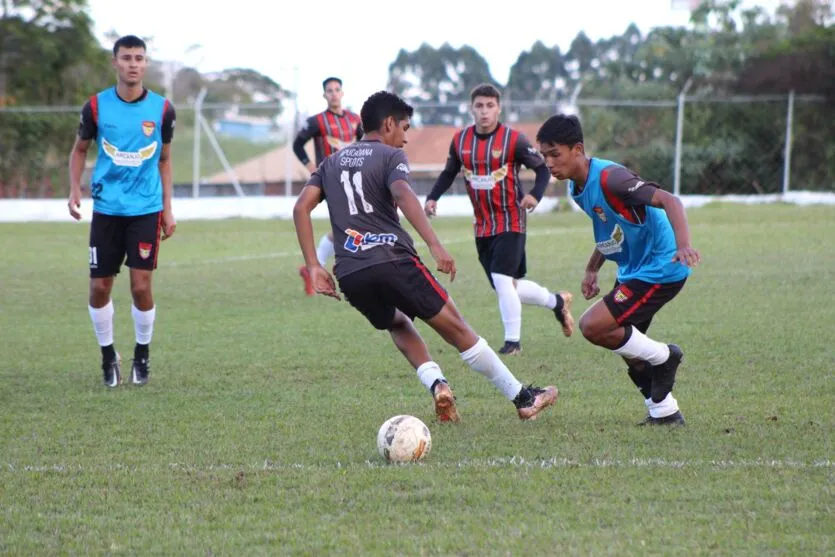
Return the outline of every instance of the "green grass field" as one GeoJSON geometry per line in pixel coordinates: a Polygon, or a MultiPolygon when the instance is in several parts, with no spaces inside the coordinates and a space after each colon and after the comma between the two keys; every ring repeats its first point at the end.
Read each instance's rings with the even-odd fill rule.
{"type": "MultiPolygon", "coordinates": [[[[672,555],[832,555],[835,549],[833,432],[835,428],[835,248],[835,209],[822,207],[715,205],[689,212],[694,243],[704,258],[681,294],[654,319],[651,337],[680,344],[686,353],[675,392],[689,425],[677,430],[635,427],[646,411],[619,358],[575,335],[564,339],[550,311],[524,307],[523,354],[507,361],[520,380],[560,387],[559,403],[535,422],[520,423],[511,404],[424,325],[419,326],[457,394],[462,423],[438,425],[433,419],[431,398],[385,334],[376,331],[345,302],[303,296],[296,269],[300,259],[292,223],[283,221],[180,222],[176,236],[163,244],[155,285],[158,310],[149,385],[109,390],[102,385],[98,351],[87,311],[87,224],[0,225],[0,316],[3,324],[0,399],[0,553],[14,555],[672,555]],[[376,454],[376,430],[390,415],[413,413],[430,425],[433,451],[422,465],[388,466],[376,454]]],[[[554,213],[531,218],[528,246],[529,277],[550,288],[578,289],[591,244],[590,223],[585,215],[554,213]]],[[[495,299],[477,263],[468,218],[434,221],[460,268],[454,284],[442,278],[468,321],[497,349],[503,337],[495,299]]],[[[129,364],[133,342],[127,275],[121,274],[115,288],[117,347],[129,364]]],[[[601,282],[612,282],[615,270],[607,263],[601,282]]],[[[579,300],[576,317],[590,304],[579,300]]]]}

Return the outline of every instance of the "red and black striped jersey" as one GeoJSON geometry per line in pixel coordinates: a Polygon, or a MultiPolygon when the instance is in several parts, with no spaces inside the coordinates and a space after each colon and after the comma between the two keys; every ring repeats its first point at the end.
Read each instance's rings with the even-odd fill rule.
{"type": "Polygon", "coordinates": [[[316,164],[318,167],[325,158],[347,145],[361,138],[363,134],[360,117],[356,114],[346,110],[340,115],[329,109],[307,119],[305,127],[297,135],[293,144],[294,152],[303,164],[307,164],[309,159],[303,147],[310,139],[314,140],[316,164]]]}
{"type": "Polygon", "coordinates": [[[520,202],[524,196],[519,177],[519,171],[522,165],[537,171],[537,184],[531,194],[540,200],[550,178],[542,157],[523,134],[500,123],[494,131],[488,134],[478,134],[474,125],[458,131],[453,137],[445,170],[428,197],[436,200],[449,186],[459,171],[463,171],[467,192],[474,209],[474,229],[476,237],[486,237],[505,232],[525,233],[526,229],[526,211],[521,208],[520,202]]]}

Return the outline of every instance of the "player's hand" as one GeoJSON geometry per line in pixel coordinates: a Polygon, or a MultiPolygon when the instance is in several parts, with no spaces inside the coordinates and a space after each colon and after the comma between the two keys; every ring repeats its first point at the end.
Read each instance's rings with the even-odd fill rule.
{"type": "Polygon", "coordinates": [[[696,266],[700,260],[700,256],[699,251],[689,245],[678,248],[672,260],[672,261],[676,262],[676,261],[686,265],[691,268],[696,266]]]}
{"type": "Polygon", "coordinates": [[[521,201],[520,206],[528,212],[532,212],[537,206],[539,202],[537,200],[534,196],[530,194],[526,194],[521,201]]]}
{"type": "Polygon", "coordinates": [[[80,220],[82,216],[80,212],[81,200],[81,194],[80,190],[71,189],[71,192],[68,201],[68,206],[70,215],[76,220],[80,220]]]}
{"type": "Polygon", "coordinates": [[[427,200],[424,206],[424,210],[428,218],[430,218],[436,215],[437,207],[437,201],[433,200],[427,200]]]}
{"type": "Polygon", "coordinates": [[[319,265],[309,266],[308,269],[313,286],[316,293],[335,298],[337,300],[341,300],[341,297],[337,290],[335,281],[333,277],[326,269],[319,265]]]}
{"type": "Polygon", "coordinates": [[[315,172],[317,167],[313,161],[309,161],[306,165],[307,170],[312,174],[315,172]]]}
{"type": "Polygon", "coordinates": [[[598,273],[587,271],[581,283],[581,291],[584,297],[588,300],[593,298],[599,294],[600,290],[598,282],[598,273]]]}
{"type": "Polygon", "coordinates": [[[454,281],[456,273],[455,261],[442,245],[438,244],[434,246],[430,246],[430,252],[437,265],[437,270],[442,273],[450,275],[450,282],[454,281]]]}
{"type": "Polygon", "coordinates": [[[161,238],[163,241],[170,237],[175,233],[176,227],[176,221],[174,217],[173,213],[170,209],[168,210],[163,210],[162,221],[162,236],[161,238]]]}

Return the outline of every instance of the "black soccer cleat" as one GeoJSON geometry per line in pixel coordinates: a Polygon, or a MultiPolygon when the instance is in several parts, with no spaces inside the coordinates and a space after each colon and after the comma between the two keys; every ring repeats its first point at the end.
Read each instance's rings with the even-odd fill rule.
{"type": "Polygon", "coordinates": [[[676,344],[669,344],[669,357],[665,362],[657,366],[653,366],[653,374],[651,388],[651,399],[656,403],[665,399],[668,394],[672,391],[675,381],[677,370],[683,358],[683,352],[676,344]]]}
{"type": "Polygon", "coordinates": [[[505,341],[504,345],[498,351],[499,354],[506,355],[516,355],[521,353],[521,345],[519,341],[505,341]]]}
{"type": "Polygon", "coordinates": [[[643,426],[667,425],[669,426],[685,426],[685,420],[681,411],[676,411],[676,412],[666,417],[656,418],[648,415],[643,421],[636,425],[643,426]]]}
{"type": "Polygon", "coordinates": [[[120,371],[121,363],[121,356],[117,353],[115,358],[110,361],[103,361],[102,366],[104,384],[108,387],[117,387],[121,381],[121,375],[120,371]]]}
{"type": "Polygon", "coordinates": [[[144,358],[140,359],[134,359],[131,369],[131,380],[133,385],[145,385],[148,381],[150,370],[150,363],[148,358],[144,358]]]}

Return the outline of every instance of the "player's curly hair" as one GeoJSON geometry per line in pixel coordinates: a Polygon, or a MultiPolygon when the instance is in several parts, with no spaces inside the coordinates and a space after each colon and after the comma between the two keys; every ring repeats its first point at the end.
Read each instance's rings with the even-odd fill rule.
{"type": "Polygon", "coordinates": [[[386,117],[392,116],[397,121],[401,121],[407,118],[411,118],[414,112],[414,108],[397,95],[386,91],[378,91],[370,96],[363,105],[360,112],[363,129],[366,133],[380,130],[386,117]]]}
{"type": "Polygon", "coordinates": [[[578,118],[574,115],[557,114],[547,119],[538,130],[536,137],[537,142],[572,146],[576,144],[584,142],[582,127],[578,118]]]}

